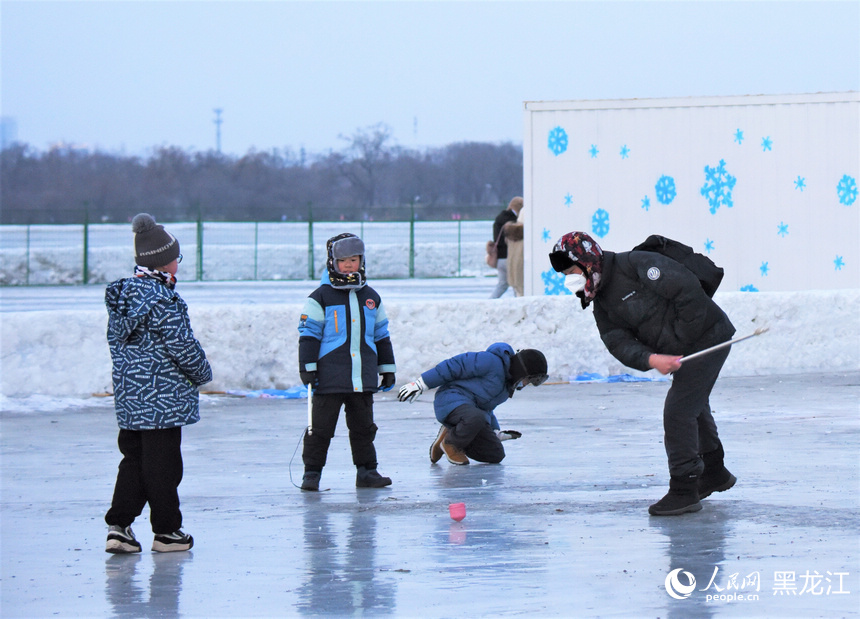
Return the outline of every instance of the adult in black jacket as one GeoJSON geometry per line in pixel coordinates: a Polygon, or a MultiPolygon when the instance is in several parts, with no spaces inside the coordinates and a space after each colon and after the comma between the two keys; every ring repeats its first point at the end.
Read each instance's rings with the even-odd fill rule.
{"type": "Polygon", "coordinates": [[[664,406],[664,440],[670,475],[670,490],[662,499],[648,508],[651,515],[675,515],[701,510],[699,499],[732,487],[737,480],[724,466],[724,453],[710,408],[709,396],[731,347],[726,348],[685,363],[680,362],[681,357],[731,339],[735,329],[726,315],[704,291],[695,275],[681,264],[661,254],[643,251],[615,253],[603,251],[587,233],[572,232],[563,236],[554,246],[549,258],[554,270],[566,274],[566,286],[580,298],[583,310],[593,302],[593,313],[601,338],[611,354],[625,365],[643,371],[657,369],[661,374],[675,373],[664,406]]]}

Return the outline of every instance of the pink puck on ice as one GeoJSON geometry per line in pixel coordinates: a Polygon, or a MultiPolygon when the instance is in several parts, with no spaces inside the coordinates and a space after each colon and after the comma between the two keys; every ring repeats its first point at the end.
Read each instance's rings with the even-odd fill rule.
{"type": "Polygon", "coordinates": [[[449,505],[449,513],[451,518],[456,521],[461,521],[465,518],[466,514],[466,507],[464,503],[453,503],[449,505]]]}

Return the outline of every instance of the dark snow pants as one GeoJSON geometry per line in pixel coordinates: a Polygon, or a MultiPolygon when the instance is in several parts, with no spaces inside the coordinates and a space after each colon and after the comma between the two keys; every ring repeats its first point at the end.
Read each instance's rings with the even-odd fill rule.
{"type": "Polygon", "coordinates": [[[468,458],[481,462],[492,463],[499,463],[504,459],[505,455],[504,447],[487,420],[487,412],[465,403],[453,410],[444,420],[444,425],[450,429],[445,441],[464,451],[468,458]]]}
{"type": "Polygon", "coordinates": [[[720,445],[716,423],[711,412],[709,397],[721,369],[728,356],[731,346],[699,358],[683,363],[680,369],[673,374],[673,381],[664,404],[664,445],[667,454],[670,476],[701,475],[704,465],[701,455],[718,449],[720,445]]]}
{"type": "Polygon", "coordinates": [[[181,452],[181,427],[167,429],[136,431],[120,429],[118,439],[118,445],[123,457],[120,462],[111,506],[105,517],[106,524],[128,527],[141,513],[147,502],[150,507],[150,523],[153,532],[157,534],[171,533],[182,528],[182,519],[178,489],[183,476],[183,464],[181,452]]]}
{"type": "Polygon", "coordinates": [[[358,393],[313,394],[312,415],[312,434],[305,434],[303,448],[303,461],[306,470],[320,472],[325,465],[330,442],[335,433],[341,407],[344,407],[353,461],[356,466],[364,466],[369,469],[375,469],[377,465],[376,452],[373,442],[378,429],[373,420],[373,393],[358,393]]]}

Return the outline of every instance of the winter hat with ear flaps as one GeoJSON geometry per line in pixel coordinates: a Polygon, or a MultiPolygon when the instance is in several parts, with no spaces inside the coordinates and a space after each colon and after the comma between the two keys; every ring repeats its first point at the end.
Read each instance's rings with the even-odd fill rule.
{"type": "Polygon", "coordinates": [[[140,213],[133,218],[132,223],[134,238],[135,261],[137,265],[151,269],[156,269],[167,265],[177,259],[180,253],[180,248],[178,240],[165,230],[163,226],[156,223],[155,218],[146,213],[140,213]]]}
{"type": "Polygon", "coordinates": [[[525,378],[533,380],[532,384],[539,385],[547,379],[548,369],[546,358],[542,352],[536,349],[524,349],[517,352],[511,362],[510,372],[513,384],[516,385],[525,378]]]}
{"type": "Polygon", "coordinates": [[[364,255],[365,249],[363,241],[356,235],[349,233],[343,233],[329,239],[326,244],[327,252],[327,262],[328,280],[332,287],[343,289],[358,289],[366,285],[365,262],[364,255]],[[360,266],[357,272],[349,274],[342,274],[337,267],[337,260],[357,255],[361,256],[360,266]]]}

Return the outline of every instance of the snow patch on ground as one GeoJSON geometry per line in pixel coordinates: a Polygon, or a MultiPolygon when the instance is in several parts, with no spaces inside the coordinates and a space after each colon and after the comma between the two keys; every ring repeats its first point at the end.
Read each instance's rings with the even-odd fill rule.
{"type": "MultiPolygon", "coordinates": [[[[444,359],[460,352],[482,350],[498,340],[508,342],[515,348],[538,348],[547,355],[551,381],[567,381],[581,373],[642,375],[620,364],[605,350],[589,310],[581,310],[577,299],[568,296],[508,298],[500,300],[452,300],[385,303],[397,362],[397,385],[403,384],[444,359]]],[[[716,300],[735,324],[738,336],[749,334],[761,327],[770,327],[770,332],[735,346],[723,370],[723,376],[740,376],[860,370],[860,290],[855,290],[776,293],[717,293],[716,300]]],[[[105,335],[108,316],[101,310],[9,312],[2,315],[2,395],[8,397],[44,397],[30,401],[33,407],[48,406],[53,397],[84,397],[111,392],[111,363],[105,335]]],[[[297,325],[303,302],[279,305],[198,305],[190,308],[192,326],[210,358],[215,378],[203,391],[285,389],[298,384],[297,351],[297,325]]],[[[5,411],[8,400],[0,400],[5,411]]]]}

